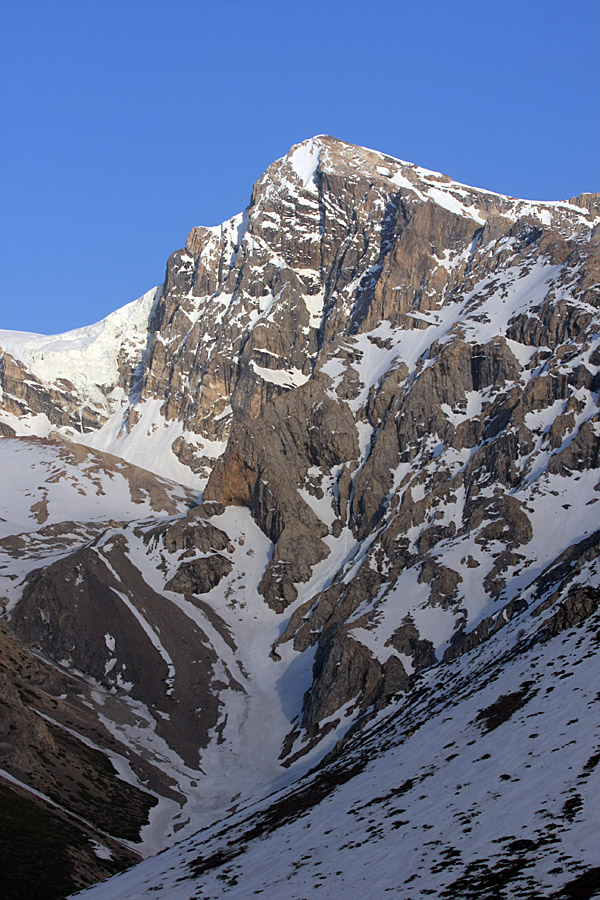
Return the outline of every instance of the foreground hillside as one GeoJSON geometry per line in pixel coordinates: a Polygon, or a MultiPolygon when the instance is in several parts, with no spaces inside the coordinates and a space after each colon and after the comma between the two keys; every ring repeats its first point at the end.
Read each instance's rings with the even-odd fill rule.
{"type": "Polygon", "coordinates": [[[173,900],[266,897],[301,900],[318,891],[325,897],[435,897],[451,900],[470,898],[555,898],[581,900],[600,895],[598,777],[600,758],[600,695],[597,690],[597,658],[599,637],[598,592],[583,591],[573,604],[529,621],[526,634],[499,633],[469,658],[425,672],[408,696],[396,701],[351,739],[335,758],[291,789],[246,809],[110,882],[84,893],[91,900],[164,897],[173,900]],[[579,623],[591,609],[597,610],[591,621],[579,623]]]}
{"type": "MultiPolygon", "coordinates": [[[[2,676],[12,692],[1,721],[6,790],[73,829],[54,895],[73,890],[205,828],[199,836],[97,891],[99,897],[236,893],[295,898],[322,881],[326,890],[356,894],[368,868],[379,895],[492,896],[532,896],[537,879],[549,896],[592,896],[594,809],[590,800],[598,753],[595,681],[600,539],[600,326],[600,196],[587,194],[559,204],[519,201],[455,183],[447,176],[321,136],[296,146],[256,183],[246,212],[217,228],[195,228],[168,263],[165,284],[96,325],[54,338],[0,331],[0,452],[13,476],[1,499],[0,580],[5,640],[19,648],[7,655],[2,676]],[[132,795],[127,825],[117,813],[123,789],[132,795]],[[254,850],[281,861],[266,873],[254,850]],[[64,765],[81,774],[65,788],[64,765]],[[98,783],[93,803],[85,783],[98,783]]],[[[26,839],[26,815],[6,827],[15,854],[26,839]]]]}

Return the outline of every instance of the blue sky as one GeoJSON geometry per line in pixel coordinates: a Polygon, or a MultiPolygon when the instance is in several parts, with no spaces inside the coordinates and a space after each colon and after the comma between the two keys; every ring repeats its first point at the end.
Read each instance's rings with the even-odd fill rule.
{"type": "Polygon", "coordinates": [[[0,328],[56,333],[93,322],[163,281],[166,260],[184,241],[191,226],[216,224],[246,207],[254,180],[293,144],[324,132],[450,174],[459,181],[529,199],[562,199],[583,191],[600,191],[600,65],[600,2],[593,0],[505,2],[356,0],[210,0],[3,0],[0,43],[1,201],[0,328]]]}

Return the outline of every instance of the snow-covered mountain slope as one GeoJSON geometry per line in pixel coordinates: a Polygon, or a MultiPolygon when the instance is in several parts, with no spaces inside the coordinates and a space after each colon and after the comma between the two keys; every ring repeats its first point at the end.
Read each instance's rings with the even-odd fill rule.
{"type": "Polygon", "coordinates": [[[98,323],[61,334],[49,336],[11,331],[0,331],[0,345],[4,351],[23,363],[31,373],[43,383],[50,384],[68,380],[79,391],[79,396],[83,398],[87,395],[94,399],[98,396],[98,388],[121,385],[123,360],[139,361],[141,352],[145,349],[150,319],[161,289],[154,288],[135,301],[116,311],[98,323]]]}
{"type": "Polygon", "coordinates": [[[0,495],[0,594],[5,612],[21,600],[23,585],[33,572],[87,544],[110,526],[146,518],[153,522],[159,516],[178,516],[195,504],[194,492],[113,456],[58,439],[0,437],[0,470],[2,474],[2,489],[0,495]]]}
{"type": "Polygon", "coordinates": [[[131,520],[159,514],[176,515],[194,504],[194,492],[155,476],[146,470],[124,462],[122,459],[65,441],[34,438],[14,438],[0,437],[0,469],[3,481],[0,503],[0,536],[30,532],[66,521],[81,522],[99,522],[131,520]],[[7,518],[16,511],[20,514],[19,521],[11,521],[7,518]]]}
{"type": "MultiPolygon", "coordinates": [[[[533,644],[560,656],[559,639],[534,638],[543,615],[584,636],[600,590],[600,418],[600,197],[589,194],[561,203],[531,203],[468,187],[414,165],[321,136],[294,147],[256,182],[247,211],[216,229],[195,228],[169,261],[163,288],[89,329],[57,338],[5,337],[0,371],[2,451],[15,481],[2,495],[1,589],[6,624],[44,663],[80,680],[89,715],[82,723],[57,715],[55,725],[102,754],[118,753],[118,772],[134,788],[152,791],[153,811],[134,845],[145,855],[243,808],[251,815],[271,792],[289,788],[351,732],[383,754],[380,719],[360,731],[369,717],[397,708],[387,727],[396,729],[424,691],[431,698],[434,738],[420,728],[409,741],[414,765],[438,745],[452,677],[474,686],[454,739],[475,714],[468,703],[487,709],[488,647],[496,647],[496,681],[510,697],[533,644]],[[187,510],[191,495],[203,501],[187,510]]],[[[6,773],[26,789],[50,796],[38,767],[19,768],[8,760],[6,773]]],[[[464,784],[469,753],[453,764],[464,784]]],[[[579,663],[592,673],[597,659],[592,652],[579,663]]],[[[285,825],[285,804],[267,820],[285,825]]],[[[581,717],[588,742],[594,718],[581,717]]]]}
{"type": "Polygon", "coordinates": [[[466,898],[591,898],[599,894],[598,840],[600,813],[597,798],[600,741],[599,695],[597,691],[598,591],[579,600],[596,613],[581,626],[570,629],[557,613],[528,620],[522,629],[507,628],[473,653],[443,668],[436,666],[423,673],[408,696],[393,701],[376,719],[358,732],[332,760],[294,786],[244,810],[119,877],[84,893],[91,900],[119,900],[164,897],[170,900],[244,898],[262,894],[280,900],[302,900],[318,890],[323,896],[359,898],[392,896],[409,900],[422,896],[459,900],[466,898]]]}
{"type": "MultiPolygon", "coordinates": [[[[117,871],[163,845],[163,827],[156,814],[163,804],[179,809],[178,797],[165,773],[129,742],[123,744],[113,722],[135,726],[135,711],[126,692],[107,692],[90,674],[99,648],[91,644],[89,630],[68,632],[69,603],[77,593],[78,579],[64,585],[64,597],[47,597],[53,613],[43,618],[44,641],[20,640],[6,623],[12,607],[24,603],[33,583],[62,559],[76,559],[109,528],[132,521],[180,516],[193,506],[195,493],[117,458],[59,439],[0,437],[0,594],[3,612],[0,628],[0,757],[2,761],[2,794],[3,896],[59,896],[117,871]],[[46,655],[40,651],[56,629],[80,648],[81,670],[67,664],[67,654],[46,655]]],[[[95,625],[105,649],[112,642],[109,610],[99,607],[95,625]]]]}

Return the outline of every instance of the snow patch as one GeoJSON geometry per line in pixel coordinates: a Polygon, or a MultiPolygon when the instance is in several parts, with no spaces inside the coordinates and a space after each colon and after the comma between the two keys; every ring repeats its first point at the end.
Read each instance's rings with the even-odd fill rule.
{"type": "Polygon", "coordinates": [[[316,193],[315,177],[321,153],[321,148],[317,139],[313,138],[300,144],[289,155],[288,160],[297,176],[300,180],[303,188],[316,193]]]}

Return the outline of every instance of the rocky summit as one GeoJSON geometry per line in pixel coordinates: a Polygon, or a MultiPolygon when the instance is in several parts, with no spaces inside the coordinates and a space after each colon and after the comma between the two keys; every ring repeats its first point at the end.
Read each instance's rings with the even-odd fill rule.
{"type": "Polygon", "coordinates": [[[560,202],[528,202],[470,187],[389,156],[319,135],[294,147],[257,180],[246,211],[217,227],[195,227],[167,264],[164,284],[95,325],[55,337],[0,331],[0,531],[2,838],[7,861],[0,878],[4,897],[55,900],[129,869],[89,890],[89,900],[223,898],[303,899],[319,888],[324,897],[589,899],[600,894],[598,846],[600,514],[600,194],[585,194],[560,202]]]}

